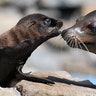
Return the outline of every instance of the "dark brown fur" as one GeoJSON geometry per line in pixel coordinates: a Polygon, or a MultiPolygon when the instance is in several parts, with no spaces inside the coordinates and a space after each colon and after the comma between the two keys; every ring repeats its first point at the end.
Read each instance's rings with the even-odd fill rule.
{"type": "Polygon", "coordinates": [[[27,16],[23,18],[17,23],[15,27],[14,27],[7,32],[4,33],[0,35],[0,86],[7,86],[16,76],[18,73],[19,80],[24,79],[36,82],[49,83],[55,83],[51,81],[50,80],[36,77],[29,74],[23,74],[21,70],[26,61],[33,51],[41,44],[51,38],[59,35],[59,31],[58,31],[61,27],[62,26],[62,22],[58,20],[53,19],[41,14],[34,14],[27,16]]]}

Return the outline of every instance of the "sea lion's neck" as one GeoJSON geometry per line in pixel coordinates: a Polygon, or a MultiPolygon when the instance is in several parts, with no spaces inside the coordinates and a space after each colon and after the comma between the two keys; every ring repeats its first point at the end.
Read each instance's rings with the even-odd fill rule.
{"type": "Polygon", "coordinates": [[[21,59],[21,57],[26,58],[27,55],[29,57],[34,50],[40,45],[44,42],[51,38],[59,35],[58,31],[57,34],[54,30],[55,33],[50,33],[49,35],[45,36],[39,36],[34,38],[28,39],[23,42],[22,42],[19,44],[18,44],[12,48],[14,51],[12,54],[16,54],[15,55],[17,59],[21,59]],[[18,53],[19,53],[19,54],[18,55],[18,53]]]}
{"type": "Polygon", "coordinates": [[[24,41],[28,39],[35,38],[33,37],[38,37],[38,35],[36,31],[35,30],[31,31],[33,30],[27,30],[29,29],[23,30],[26,28],[19,28],[19,29],[15,27],[13,28],[9,31],[10,38],[11,37],[15,39],[13,40],[17,42],[15,43],[19,43],[24,41]],[[22,29],[22,30],[21,31],[21,29],[22,29]]]}
{"type": "Polygon", "coordinates": [[[20,43],[20,42],[24,42],[25,40],[30,39],[36,37],[38,37],[38,34],[34,31],[33,33],[31,29],[30,31],[32,32],[29,32],[29,30],[25,31],[26,30],[21,30],[15,27],[13,27],[13,28],[9,30],[9,31],[4,33],[0,35],[0,49],[2,46],[2,48],[7,46],[7,47],[9,46],[13,46],[20,43]]]}

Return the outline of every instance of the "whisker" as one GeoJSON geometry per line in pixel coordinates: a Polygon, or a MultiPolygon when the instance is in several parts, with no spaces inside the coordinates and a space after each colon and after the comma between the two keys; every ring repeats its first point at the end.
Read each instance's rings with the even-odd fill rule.
{"type": "Polygon", "coordinates": [[[73,48],[76,48],[75,42],[75,38],[73,38],[73,48]]]}
{"type": "Polygon", "coordinates": [[[77,36],[75,32],[73,32],[74,36],[75,48],[79,48],[79,46],[77,36]]]}
{"type": "Polygon", "coordinates": [[[71,39],[72,43],[71,47],[73,48],[77,48],[76,43],[76,42],[75,38],[73,38],[71,39]]]}
{"type": "Polygon", "coordinates": [[[75,39],[73,37],[72,41],[73,43],[72,47],[75,48],[75,39]]]}
{"type": "Polygon", "coordinates": [[[83,49],[80,43],[81,42],[78,42],[80,50],[81,49],[83,49]]]}
{"type": "Polygon", "coordinates": [[[66,42],[69,43],[71,40],[71,38],[66,38],[66,42]]]}
{"type": "Polygon", "coordinates": [[[78,38],[78,36],[76,35],[76,33],[74,32],[75,37],[76,36],[76,38],[78,41],[80,41],[78,42],[79,43],[80,48],[82,48],[81,44],[83,45],[83,46],[85,48],[85,50],[89,52],[89,51],[86,45],[82,42],[82,40],[78,38]],[[80,43],[82,43],[80,44],[80,43]],[[80,42],[80,43],[79,42],[80,42]]]}
{"type": "Polygon", "coordinates": [[[70,39],[69,46],[72,47],[73,42],[71,38],[70,39]]]}
{"type": "Polygon", "coordinates": [[[79,48],[78,41],[75,36],[75,44],[76,48],[79,48]]]}
{"type": "Polygon", "coordinates": [[[71,37],[65,37],[64,39],[66,40],[67,44],[71,47],[73,47],[74,43],[73,45],[73,41],[71,37]]]}
{"type": "Polygon", "coordinates": [[[77,41],[75,37],[74,38],[74,45],[76,49],[77,47],[76,41],[77,43],[77,41]]]}
{"type": "Polygon", "coordinates": [[[79,39],[75,38],[76,42],[77,48],[83,49],[80,43],[81,42],[77,40],[79,39]]]}
{"type": "MultiPolygon", "coordinates": [[[[86,45],[78,38],[77,38],[79,42],[80,40],[80,42],[86,50],[86,51],[90,52],[89,51],[86,45]]],[[[81,46],[81,45],[80,44],[80,46],[81,46]]]]}

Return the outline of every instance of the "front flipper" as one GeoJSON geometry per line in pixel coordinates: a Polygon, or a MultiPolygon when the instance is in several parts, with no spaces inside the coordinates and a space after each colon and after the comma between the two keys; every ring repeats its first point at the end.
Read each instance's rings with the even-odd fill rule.
{"type": "Polygon", "coordinates": [[[48,79],[38,77],[31,75],[30,76],[30,72],[28,73],[23,73],[22,71],[22,67],[24,66],[20,65],[17,69],[18,74],[17,77],[18,79],[22,80],[22,79],[35,82],[47,84],[56,84],[54,82],[48,79]]]}

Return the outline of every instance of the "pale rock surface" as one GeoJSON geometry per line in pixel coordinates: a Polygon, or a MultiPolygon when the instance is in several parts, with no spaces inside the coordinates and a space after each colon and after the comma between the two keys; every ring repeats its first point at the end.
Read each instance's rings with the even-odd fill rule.
{"type": "Polygon", "coordinates": [[[86,81],[87,80],[83,80],[76,78],[72,78],[70,74],[64,71],[59,71],[61,72],[34,72],[33,75],[37,75],[36,76],[49,78],[54,81],[56,81],[55,84],[51,85],[53,84],[46,84],[31,82],[23,80],[16,85],[17,90],[20,91],[22,96],[96,96],[96,89],[92,88],[85,87],[83,86],[79,86],[72,84],[68,84],[68,83],[70,80],[73,81],[79,81],[77,82],[83,81],[80,83],[84,84],[84,83],[90,86],[95,86],[91,84],[93,83],[91,83],[86,81]],[[69,80],[69,81],[65,81],[68,80],[69,80]],[[84,81],[86,82],[83,82],[84,81]]]}
{"type": "Polygon", "coordinates": [[[1,88],[0,86],[0,96],[21,96],[20,93],[15,89],[17,88],[1,88]]]}

